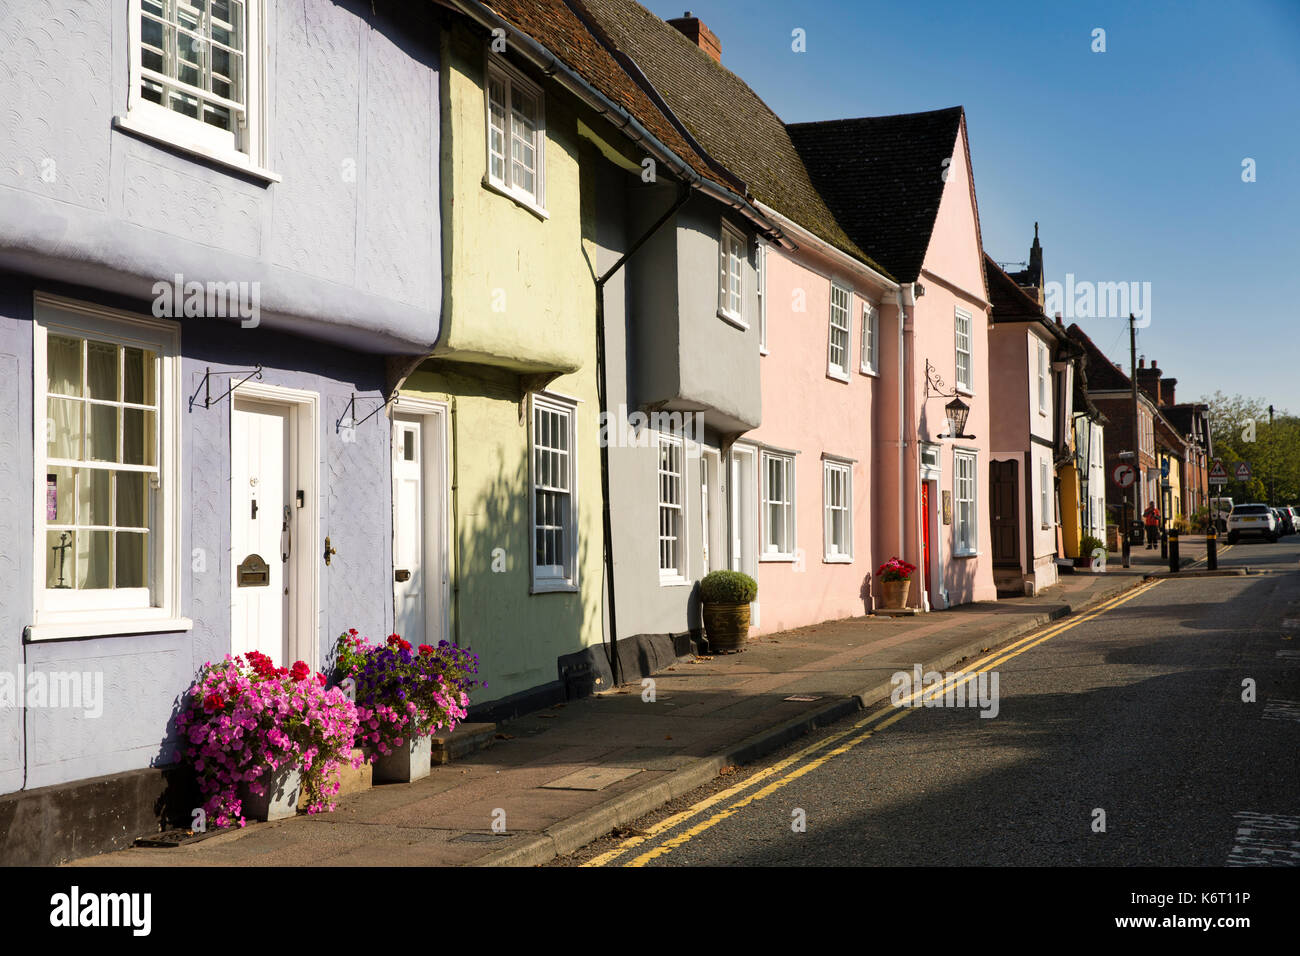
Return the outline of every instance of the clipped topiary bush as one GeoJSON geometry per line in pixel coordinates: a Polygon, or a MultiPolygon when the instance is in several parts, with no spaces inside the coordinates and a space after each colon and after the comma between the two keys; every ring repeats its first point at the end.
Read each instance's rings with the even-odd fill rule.
{"type": "Polygon", "coordinates": [[[743,573],[729,570],[719,570],[708,573],[700,582],[700,599],[706,604],[739,604],[752,602],[757,596],[757,582],[751,577],[743,573]]]}

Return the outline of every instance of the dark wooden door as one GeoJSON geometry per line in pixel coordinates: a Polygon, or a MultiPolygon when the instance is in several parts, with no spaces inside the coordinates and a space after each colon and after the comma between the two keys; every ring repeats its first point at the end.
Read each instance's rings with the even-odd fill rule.
{"type": "Polygon", "coordinates": [[[1013,460],[1004,462],[994,461],[990,463],[991,522],[993,546],[993,561],[995,566],[1020,567],[1018,524],[1017,462],[1013,460]]]}

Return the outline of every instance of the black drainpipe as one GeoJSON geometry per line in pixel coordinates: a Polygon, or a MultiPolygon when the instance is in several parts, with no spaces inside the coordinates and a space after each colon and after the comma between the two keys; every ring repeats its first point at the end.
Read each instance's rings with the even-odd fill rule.
{"type": "MultiPolygon", "coordinates": [[[[606,416],[606,435],[611,434],[608,427],[610,411],[607,400],[607,371],[606,366],[604,288],[608,280],[665,224],[671,219],[690,197],[690,187],[682,182],[677,200],[606,272],[595,280],[596,296],[597,369],[598,402],[601,410],[606,416]]],[[[604,562],[608,593],[609,617],[609,638],[607,649],[613,685],[618,686],[621,682],[617,650],[617,626],[611,514],[608,440],[601,443],[600,450],[603,505],[604,562]]]]}

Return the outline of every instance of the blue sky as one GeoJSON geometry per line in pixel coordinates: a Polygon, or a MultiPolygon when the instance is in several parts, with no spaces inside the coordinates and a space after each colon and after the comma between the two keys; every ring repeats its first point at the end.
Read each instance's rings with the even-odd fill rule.
{"type": "MultiPolygon", "coordinates": [[[[920,111],[958,105],[966,108],[984,246],[996,261],[1024,261],[1038,220],[1049,281],[1151,282],[1150,325],[1138,332],[1138,351],[1178,380],[1178,398],[1184,402],[1215,391],[1242,393],[1300,414],[1300,63],[1300,0],[1068,2],[1035,0],[851,2],[847,0],[680,0],[645,4],[662,18],[680,16],[688,7],[720,37],[724,65],[740,75],[787,122],[920,111]],[[795,28],[805,30],[807,52],[793,53],[790,39],[795,28]],[[1105,29],[1105,53],[1091,51],[1095,28],[1105,29]],[[1255,160],[1255,182],[1242,182],[1244,159],[1255,160]]],[[[1127,321],[1096,317],[1079,323],[1112,359],[1128,365],[1127,321]]]]}

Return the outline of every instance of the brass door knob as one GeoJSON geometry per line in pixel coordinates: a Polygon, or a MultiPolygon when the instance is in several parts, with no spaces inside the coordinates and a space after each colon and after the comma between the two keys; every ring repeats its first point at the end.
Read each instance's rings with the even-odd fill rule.
{"type": "Polygon", "coordinates": [[[329,536],[326,536],[325,543],[324,560],[327,566],[331,564],[331,556],[337,553],[337,550],[331,546],[331,540],[329,536]]]}

